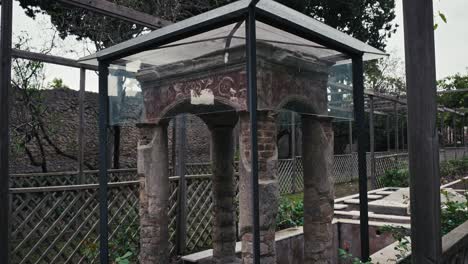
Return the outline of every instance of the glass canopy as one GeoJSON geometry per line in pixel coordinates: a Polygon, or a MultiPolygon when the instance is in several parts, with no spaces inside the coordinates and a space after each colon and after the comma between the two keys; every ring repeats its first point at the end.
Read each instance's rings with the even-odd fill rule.
{"type": "MultiPolygon", "coordinates": [[[[108,83],[110,106],[110,122],[114,125],[120,125],[150,122],[159,122],[184,112],[200,115],[218,113],[247,111],[246,56],[245,17],[250,1],[242,0],[166,27],[106,49],[80,60],[83,64],[95,64],[99,61],[109,63],[109,79],[108,83]]],[[[361,53],[365,59],[374,59],[386,54],[316,20],[270,0],[262,0],[256,5],[257,17],[256,25],[257,61],[258,110],[272,110],[276,111],[291,110],[302,114],[332,117],[336,119],[353,119],[351,75],[352,67],[350,57],[361,53]]]]}

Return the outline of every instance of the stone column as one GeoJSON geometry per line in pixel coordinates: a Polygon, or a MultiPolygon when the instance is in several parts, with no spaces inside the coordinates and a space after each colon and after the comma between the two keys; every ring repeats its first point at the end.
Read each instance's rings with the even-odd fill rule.
{"type": "Polygon", "coordinates": [[[213,189],[213,230],[212,234],[213,246],[213,264],[219,264],[240,263],[235,254],[236,236],[236,206],[235,204],[236,194],[234,168],[234,148],[233,131],[234,127],[224,126],[215,126],[210,128],[212,139],[212,147],[213,189]]]}
{"type": "MultiPolygon", "coordinates": [[[[275,247],[275,237],[276,217],[278,208],[279,192],[277,177],[277,147],[276,140],[277,136],[276,119],[276,114],[271,111],[258,111],[258,153],[259,169],[260,231],[261,240],[260,251],[262,264],[276,264],[275,247]]],[[[252,231],[251,181],[250,122],[248,113],[241,113],[240,118],[240,162],[239,166],[240,178],[239,183],[240,201],[240,233],[242,241],[242,260],[245,264],[253,262],[252,231]]]]}
{"type": "Polygon", "coordinates": [[[168,148],[167,137],[167,125],[144,125],[140,127],[140,139],[138,143],[138,173],[140,182],[140,252],[139,259],[141,264],[165,264],[169,262],[168,202],[169,198],[168,148]]]}
{"type": "Polygon", "coordinates": [[[302,122],[303,139],[302,144],[303,149],[304,205],[304,263],[314,264],[331,263],[335,248],[333,248],[333,234],[332,223],[333,217],[334,195],[333,179],[331,174],[333,153],[333,133],[331,119],[307,115],[302,115],[302,122]]]}

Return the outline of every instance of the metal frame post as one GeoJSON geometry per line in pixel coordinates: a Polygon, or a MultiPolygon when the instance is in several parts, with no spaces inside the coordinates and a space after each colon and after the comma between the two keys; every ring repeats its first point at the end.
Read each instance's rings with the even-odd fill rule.
{"type": "Polygon", "coordinates": [[[371,172],[371,176],[372,188],[375,189],[377,188],[377,183],[375,167],[375,140],[374,113],[374,98],[373,96],[369,96],[370,111],[369,114],[369,120],[370,148],[370,158],[371,172]]]}
{"type": "Polygon", "coordinates": [[[390,136],[390,115],[387,114],[386,119],[386,131],[387,147],[387,152],[390,152],[391,151],[390,136]]]}
{"type": "Polygon", "coordinates": [[[179,176],[179,182],[178,203],[176,225],[176,251],[178,255],[184,254],[186,246],[186,205],[187,199],[186,190],[187,186],[186,179],[186,136],[186,114],[181,115],[176,117],[178,126],[177,131],[176,149],[178,158],[176,169],[176,176],[179,176]]]}
{"type": "Polygon", "coordinates": [[[394,118],[395,118],[394,122],[395,128],[394,126],[395,140],[395,152],[398,153],[399,151],[399,122],[398,111],[398,107],[396,102],[394,102],[394,118]]]}
{"type": "Polygon", "coordinates": [[[78,146],[79,150],[78,155],[78,184],[85,184],[84,165],[84,156],[85,148],[84,141],[85,119],[85,108],[84,104],[85,98],[86,73],[86,69],[80,67],[80,71],[79,104],[79,118],[78,141],[78,146]]]}
{"type": "Polygon", "coordinates": [[[350,146],[349,153],[352,154],[353,152],[353,135],[352,120],[349,120],[348,126],[349,134],[348,132],[349,140],[349,148],[350,146]]]}
{"type": "Polygon", "coordinates": [[[252,205],[252,212],[253,228],[252,232],[253,236],[253,260],[254,264],[260,264],[260,240],[259,217],[259,194],[258,171],[258,158],[257,117],[257,85],[256,52],[256,28],[255,7],[256,1],[254,0],[249,7],[247,20],[246,23],[246,45],[247,67],[248,97],[250,120],[251,152],[251,159],[252,205]]]}
{"type": "Polygon", "coordinates": [[[466,155],[466,147],[467,149],[466,140],[466,133],[465,128],[466,118],[466,114],[463,114],[462,121],[462,141],[464,150],[463,153],[463,157],[467,156],[466,155]]]}
{"type": "Polygon", "coordinates": [[[410,178],[411,233],[412,263],[442,263],[442,250],[440,220],[441,203],[440,196],[439,154],[436,117],[437,113],[436,90],[435,49],[434,41],[433,0],[412,0],[403,2],[405,45],[408,115],[409,168],[410,178]]]}
{"type": "Polygon", "coordinates": [[[405,132],[404,134],[405,128],[405,120],[407,119],[404,114],[404,112],[401,119],[401,149],[403,153],[405,149],[405,132]]]}
{"type": "Polygon", "coordinates": [[[1,18],[0,61],[0,122],[0,209],[0,232],[1,236],[0,241],[0,263],[10,264],[9,254],[10,256],[10,214],[9,177],[9,92],[11,85],[11,57],[12,35],[12,0],[3,0],[1,4],[1,18]]]}
{"type": "Polygon", "coordinates": [[[109,162],[107,149],[108,145],[108,133],[109,113],[108,84],[109,64],[105,62],[99,61],[99,137],[99,210],[100,214],[99,221],[100,245],[100,263],[105,264],[109,263],[108,234],[108,170],[107,172],[109,162]]]}
{"type": "Polygon", "coordinates": [[[297,175],[296,166],[296,125],[295,112],[291,112],[291,154],[293,171],[292,180],[291,184],[293,193],[296,193],[297,188],[296,187],[296,179],[297,175]]]}
{"type": "Polygon", "coordinates": [[[349,168],[349,181],[352,181],[354,174],[355,167],[353,151],[353,132],[352,121],[350,118],[348,125],[349,134],[348,132],[349,140],[349,148],[350,146],[349,153],[349,160],[351,165],[349,168]]]}
{"type": "Polygon", "coordinates": [[[452,114],[452,142],[456,149],[457,145],[457,137],[456,120],[456,114],[452,114]]]}
{"type": "Polygon", "coordinates": [[[369,237],[368,214],[367,178],[366,151],[366,147],[367,137],[365,132],[366,128],[365,123],[364,94],[364,75],[363,60],[362,55],[356,55],[352,57],[353,81],[353,93],[354,109],[357,129],[358,151],[358,161],[359,183],[359,195],[360,217],[360,227],[361,249],[361,259],[364,261],[368,261],[369,257],[369,237]]]}

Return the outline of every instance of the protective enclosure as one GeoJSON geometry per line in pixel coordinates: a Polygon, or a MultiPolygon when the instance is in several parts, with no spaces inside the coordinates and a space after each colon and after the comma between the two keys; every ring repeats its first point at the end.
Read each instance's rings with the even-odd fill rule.
{"type": "MultiPolygon", "coordinates": [[[[173,109],[162,109],[168,106],[162,100],[173,100],[185,95],[188,105],[198,105],[197,110],[193,110],[195,114],[202,114],[201,106],[218,105],[213,111],[247,111],[245,24],[245,20],[234,23],[168,44],[128,56],[112,62],[109,68],[109,84],[110,118],[112,125],[134,124],[147,121],[153,122],[160,118],[169,119],[180,111],[173,109]],[[154,93],[154,101],[144,100],[144,93],[154,93]],[[156,85],[168,87],[159,91],[145,88],[156,85]],[[220,106],[221,101],[225,103],[224,107],[220,106]]],[[[331,117],[339,119],[348,119],[353,117],[351,75],[352,66],[348,57],[342,53],[276,28],[262,22],[256,21],[259,99],[258,109],[291,110],[300,113],[331,117]],[[287,101],[296,101],[295,105],[287,101]]]]}
{"type": "MultiPolygon", "coordinates": [[[[333,149],[333,120],[350,120],[357,113],[358,123],[362,122],[363,108],[354,108],[354,103],[359,106],[361,97],[353,98],[353,89],[362,88],[362,59],[379,57],[384,53],[339,31],[273,1],[267,0],[254,1],[242,0],[174,24],[101,51],[83,61],[98,60],[101,67],[109,65],[107,78],[103,75],[100,90],[109,92],[109,121],[115,125],[139,125],[138,172],[140,180],[140,263],[168,263],[169,253],[181,254],[199,228],[177,233],[179,244],[173,245],[169,230],[168,207],[169,188],[168,125],[171,119],[182,113],[197,115],[207,126],[211,134],[212,201],[211,229],[201,220],[202,231],[210,230],[213,250],[212,255],[214,263],[238,263],[235,247],[237,239],[242,241],[242,261],[247,264],[259,259],[263,263],[276,263],[275,234],[276,216],[279,203],[277,130],[278,115],[287,111],[295,112],[301,123],[304,202],[304,238],[303,263],[328,262],[336,257],[333,242],[333,181],[331,176],[333,149]],[[238,165],[238,176],[234,173],[236,161],[238,165]],[[238,224],[236,214],[237,208],[239,212],[238,224]]],[[[184,168],[179,168],[179,193],[183,193],[185,187],[184,168]]],[[[178,219],[178,223],[192,219],[178,219]]]]}

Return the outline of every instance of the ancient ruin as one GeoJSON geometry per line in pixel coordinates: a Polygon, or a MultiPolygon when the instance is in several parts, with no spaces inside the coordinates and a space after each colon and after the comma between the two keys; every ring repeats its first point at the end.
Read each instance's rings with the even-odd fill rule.
{"type": "MultiPolygon", "coordinates": [[[[140,126],[140,140],[138,148],[138,171],[141,181],[140,202],[141,244],[140,263],[168,263],[169,246],[167,209],[169,176],[168,170],[167,129],[168,121],[178,114],[187,113],[198,115],[209,127],[212,139],[213,195],[213,256],[215,263],[238,263],[235,253],[236,233],[236,194],[234,168],[234,143],[233,130],[237,122],[240,122],[239,202],[240,218],[239,232],[242,239],[242,263],[252,263],[252,251],[250,123],[247,106],[245,46],[241,45],[227,50],[221,50],[193,59],[160,66],[142,65],[136,76],[141,85],[144,98],[144,118],[140,126]],[[229,60],[225,59],[225,53],[229,51],[229,60]]],[[[280,48],[259,40],[257,49],[258,73],[258,125],[261,256],[262,263],[276,263],[275,252],[275,223],[279,196],[277,176],[276,115],[278,110],[285,109],[297,111],[302,115],[303,139],[305,239],[304,254],[306,263],[327,263],[333,253],[332,243],[333,187],[330,174],[333,151],[333,131],[331,127],[331,118],[327,117],[327,80],[332,62],[280,48]]]]}

